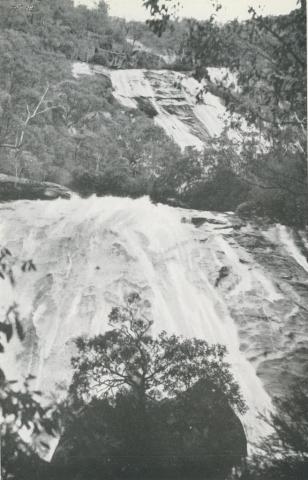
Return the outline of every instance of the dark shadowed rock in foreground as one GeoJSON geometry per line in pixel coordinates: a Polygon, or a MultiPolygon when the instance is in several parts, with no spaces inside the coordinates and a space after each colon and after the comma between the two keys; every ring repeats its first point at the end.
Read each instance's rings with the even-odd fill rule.
{"type": "Polygon", "coordinates": [[[65,198],[70,199],[71,193],[67,188],[60,185],[48,182],[40,182],[22,178],[0,174],[0,201],[7,201],[23,199],[35,200],[36,199],[45,199],[47,200],[59,198],[65,198]]]}

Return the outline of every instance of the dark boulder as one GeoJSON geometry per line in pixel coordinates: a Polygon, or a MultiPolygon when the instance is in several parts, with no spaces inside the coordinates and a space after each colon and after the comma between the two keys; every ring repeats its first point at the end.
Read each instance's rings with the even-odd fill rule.
{"type": "Polygon", "coordinates": [[[135,99],[137,102],[139,109],[140,110],[144,113],[150,118],[154,118],[158,113],[158,112],[152,102],[151,99],[144,97],[136,97],[135,99]]]}
{"type": "Polygon", "coordinates": [[[0,174],[0,201],[8,201],[24,199],[34,200],[39,199],[45,199],[47,200],[59,198],[64,198],[69,199],[71,196],[71,192],[65,187],[54,183],[34,181],[24,178],[18,178],[13,176],[9,176],[4,174],[0,174]]]}

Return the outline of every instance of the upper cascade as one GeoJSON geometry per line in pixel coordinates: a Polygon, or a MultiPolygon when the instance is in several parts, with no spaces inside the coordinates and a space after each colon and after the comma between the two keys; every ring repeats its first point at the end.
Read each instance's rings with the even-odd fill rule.
{"type": "MultiPolygon", "coordinates": [[[[73,63],[73,75],[77,77],[83,75],[103,74],[110,77],[114,90],[114,96],[123,106],[133,109],[140,108],[154,118],[154,122],[164,130],[181,148],[193,147],[201,151],[208,138],[221,135],[225,127],[228,126],[228,137],[235,139],[240,139],[240,132],[231,128],[230,123],[230,117],[221,99],[208,91],[206,79],[200,83],[188,74],[167,70],[124,69],[114,70],[98,65],[91,65],[81,62],[73,63]]],[[[223,82],[231,88],[236,88],[236,78],[224,68],[209,68],[208,71],[212,82],[223,82]]],[[[247,130],[246,122],[242,121],[241,128],[247,130]]]]}
{"type": "MultiPolygon", "coordinates": [[[[257,416],[271,409],[270,395],[279,394],[290,385],[295,376],[303,377],[308,364],[305,351],[308,335],[307,315],[308,286],[307,238],[304,233],[291,231],[279,225],[266,228],[243,223],[235,215],[195,211],[151,203],[148,198],[133,199],[109,197],[99,198],[94,196],[87,199],[73,198],[69,201],[58,199],[51,202],[38,201],[20,201],[1,205],[1,243],[21,259],[33,259],[37,270],[26,274],[20,273],[13,292],[8,284],[1,292],[1,305],[4,310],[15,301],[19,303],[23,317],[27,318],[27,338],[22,345],[16,345],[18,370],[26,374],[31,373],[37,377],[38,386],[49,393],[58,385],[67,390],[72,374],[70,359],[75,349],[73,339],[81,335],[90,336],[106,331],[110,308],[122,304],[126,295],[136,290],[151,303],[155,332],[162,331],[206,339],[210,343],[220,343],[227,346],[229,362],[249,408],[243,420],[249,442],[255,442],[264,432],[264,425],[257,416]]],[[[10,371],[11,379],[18,373],[10,371]]]]}

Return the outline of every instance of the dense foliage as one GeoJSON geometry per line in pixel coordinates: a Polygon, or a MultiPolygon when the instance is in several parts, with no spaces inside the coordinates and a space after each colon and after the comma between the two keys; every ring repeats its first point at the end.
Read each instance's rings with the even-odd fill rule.
{"type": "MultiPolygon", "coordinates": [[[[182,45],[182,63],[194,69],[196,79],[207,79],[207,87],[211,92],[224,98],[227,107],[235,122],[237,115],[245,118],[259,134],[259,139],[254,142],[244,138],[245,143],[249,142],[249,150],[246,145],[235,165],[231,166],[232,173],[252,187],[247,190],[246,203],[241,210],[246,212],[269,216],[273,220],[289,223],[306,224],[308,216],[307,179],[307,140],[306,35],[306,2],[302,0],[298,8],[288,15],[266,18],[250,7],[251,20],[243,22],[233,21],[221,26],[217,21],[214,13],[207,21],[187,20],[182,45]],[[212,83],[207,68],[212,66],[227,67],[231,73],[236,74],[237,84],[234,88],[226,87],[225,81],[212,83]],[[265,148],[260,148],[260,143],[264,144],[265,148]]],[[[178,2],[172,1],[165,3],[158,0],[144,0],[144,4],[153,16],[148,25],[161,36],[168,29],[172,18],[172,9],[178,2]]],[[[224,150],[226,142],[222,137],[217,149],[224,150]]],[[[242,201],[242,188],[237,203],[242,201]]],[[[218,171],[221,163],[216,162],[218,171]]],[[[212,157],[219,156],[213,152],[212,157]]],[[[236,198],[237,185],[234,190],[236,198]]]]}
{"type": "Polygon", "coordinates": [[[217,23],[214,15],[202,23],[192,19],[175,20],[170,9],[177,2],[170,1],[162,8],[163,2],[150,0],[142,2],[154,15],[150,27],[162,35],[157,37],[146,25],[110,17],[105,1],[100,1],[96,9],[73,5],[73,1],[23,0],[17,4],[14,0],[4,0],[0,6],[0,163],[0,172],[63,184],[85,195],[90,193],[138,196],[148,194],[154,200],[195,208],[219,210],[236,210],[243,216],[261,215],[287,224],[302,225],[307,221],[306,104],[306,42],[304,5],[288,15],[277,17],[262,17],[251,9],[251,20],[244,22],[235,21],[222,25],[217,23]],[[154,125],[152,114],[141,103],[138,111],[120,106],[113,97],[110,79],[105,75],[74,78],[71,73],[71,61],[94,61],[113,68],[124,67],[179,68],[193,71],[196,78],[206,78],[208,90],[222,97],[236,124],[238,114],[255,127],[256,135],[252,138],[244,134],[240,154],[237,146],[224,135],[207,143],[202,154],[190,149],[184,152],[159,128],[154,125]],[[237,76],[238,88],[225,88],[224,83],[211,82],[206,68],[210,66],[226,67],[237,76]],[[157,54],[140,52],[138,41],[157,54]],[[168,55],[170,64],[164,63],[163,55],[168,55]],[[259,148],[263,140],[268,148],[259,148]]]}
{"type": "Polygon", "coordinates": [[[37,180],[46,180],[68,185],[83,193],[109,193],[121,195],[140,195],[149,193],[152,180],[168,152],[170,158],[180,156],[180,149],[142,112],[131,113],[122,107],[113,99],[111,81],[106,77],[72,78],[70,59],[78,59],[80,54],[71,52],[67,45],[77,47],[82,39],[90,49],[93,35],[101,39],[108,33],[112,42],[117,36],[117,31],[107,14],[103,1],[97,10],[89,10],[84,7],[73,7],[72,2],[55,2],[39,1],[26,8],[27,2],[14,9],[11,1],[1,3],[0,58],[1,79],[0,77],[0,172],[37,180]]]}
{"type": "Polygon", "coordinates": [[[138,478],[169,476],[173,478],[192,477],[208,474],[208,478],[223,479],[235,464],[239,464],[246,452],[245,437],[242,427],[233,410],[243,413],[246,409],[237,384],[234,380],[225,357],[227,349],[220,345],[209,345],[206,341],[197,339],[186,339],[162,332],[156,336],[151,335],[152,323],[149,319],[150,305],[137,294],[130,294],[124,307],[114,307],[109,316],[110,329],[105,334],[89,339],[79,338],[77,342],[78,354],[73,360],[74,374],[66,416],[66,429],[53,461],[58,477],[64,469],[65,478],[75,478],[76,472],[82,472],[89,480],[99,478],[103,475],[138,478]]]}

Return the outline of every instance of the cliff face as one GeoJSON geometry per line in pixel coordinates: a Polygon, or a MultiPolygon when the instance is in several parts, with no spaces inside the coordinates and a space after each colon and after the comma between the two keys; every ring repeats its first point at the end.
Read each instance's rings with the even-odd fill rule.
{"type": "MultiPolygon", "coordinates": [[[[233,216],[233,228],[228,228],[226,221],[214,228],[205,221],[198,231],[199,241],[203,243],[202,258],[206,258],[207,271],[220,263],[225,273],[217,287],[228,305],[229,310],[236,323],[241,351],[253,366],[268,393],[272,396],[280,396],[290,391],[294,382],[307,378],[308,362],[308,250],[307,235],[303,232],[297,232],[280,225],[263,227],[257,224],[244,224],[233,216]],[[220,228],[222,233],[218,234],[220,228]]],[[[216,274],[216,267],[212,268],[211,277],[213,283],[216,274]]]]}
{"type": "Polygon", "coordinates": [[[221,343],[227,346],[233,372],[240,385],[249,409],[243,420],[247,436],[252,442],[265,433],[264,426],[258,419],[258,414],[271,408],[270,396],[283,393],[297,379],[307,374],[308,359],[307,350],[308,328],[307,322],[308,288],[307,237],[304,233],[289,231],[279,225],[265,227],[255,224],[245,224],[234,215],[192,211],[160,205],[153,205],[145,198],[136,200],[109,197],[101,198],[92,197],[88,199],[73,198],[69,201],[59,199],[52,202],[20,202],[1,205],[1,243],[23,259],[33,259],[38,270],[30,274],[19,274],[16,292],[2,290],[2,308],[16,300],[28,322],[28,335],[25,345],[17,347],[18,369],[37,376],[39,386],[46,392],[53,391],[56,385],[66,391],[71,377],[70,359],[74,349],[73,339],[80,335],[94,335],[106,330],[108,315],[113,305],[121,305],[126,294],[136,290],[151,302],[155,333],[163,329],[173,333],[204,338],[210,343],[221,343]]]}

